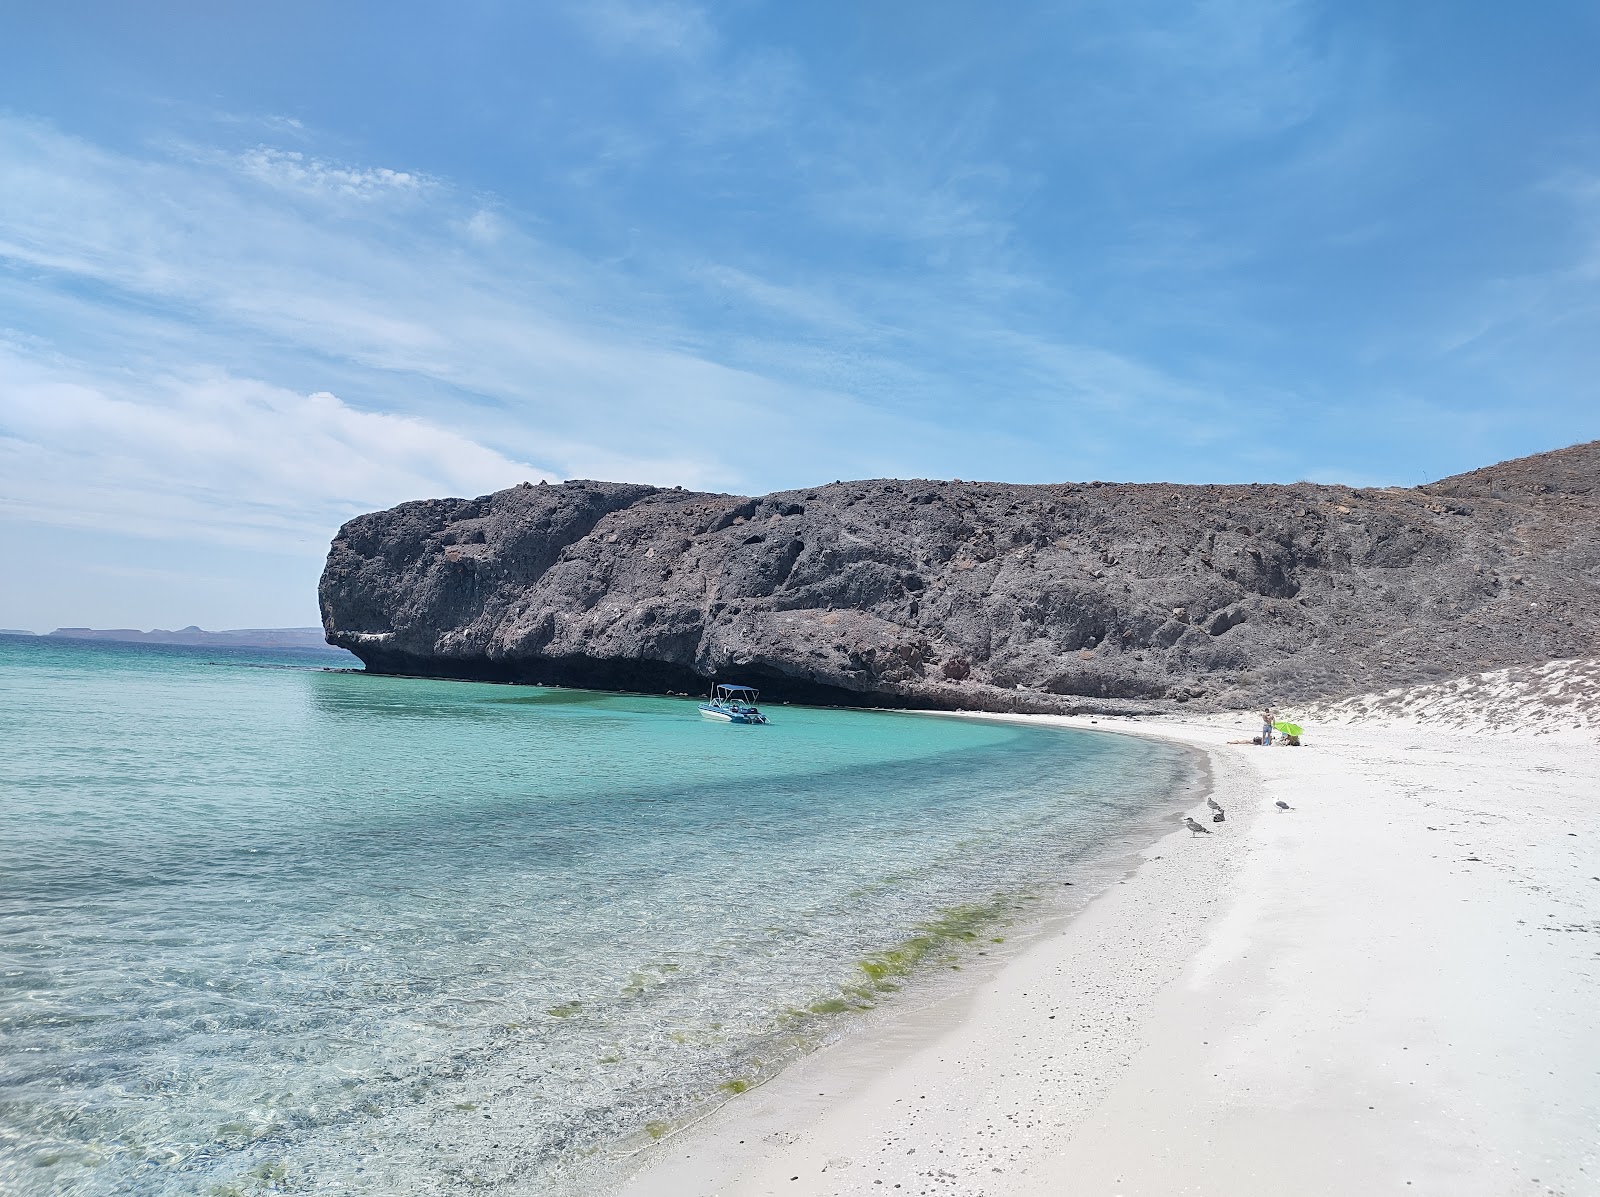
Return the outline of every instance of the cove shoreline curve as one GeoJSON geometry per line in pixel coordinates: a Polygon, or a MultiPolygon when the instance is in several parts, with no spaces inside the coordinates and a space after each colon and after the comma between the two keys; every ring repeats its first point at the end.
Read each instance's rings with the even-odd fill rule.
{"type": "Polygon", "coordinates": [[[1600,1075],[1582,1062],[1600,1058],[1600,971],[1579,930],[1600,927],[1600,863],[1586,788],[1600,772],[1600,737],[1582,728],[1542,736],[1447,733],[1419,719],[1318,728],[1300,750],[1246,746],[1252,716],[1240,712],[1178,720],[979,714],[971,717],[1134,734],[1201,749],[1228,819],[1209,837],[1178,829],[1139,853],[1140,863],[1067,920],[964,987],[921,1007],[891,1009],[630,1161],[634,1170],[607,1187],[617,1197],[952,1193],[967,1197],[1030,1197],[1047,1194],[1435,1194],[1600,1193],[1600,1075]]]}

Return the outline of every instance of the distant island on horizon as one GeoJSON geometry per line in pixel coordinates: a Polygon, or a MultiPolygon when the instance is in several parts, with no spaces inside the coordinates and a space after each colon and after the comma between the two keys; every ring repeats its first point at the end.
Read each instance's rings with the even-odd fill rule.
{"type": "MultiPolygon", "coordinates": [[[[99,629],[84,627],[61,627],[45,634],[41,638],[71,639],[242,648],[274,648],[321,651],[342,656],[348,655],[344,650],[328,644],[321,627],[235,629],[211,631],[191,625],[176,630],[154,629],[147,631],[127,628],[99,629]]],[[[5,629],[2,634],[19,635],[37,635],[29,631],[5,629]]]]}

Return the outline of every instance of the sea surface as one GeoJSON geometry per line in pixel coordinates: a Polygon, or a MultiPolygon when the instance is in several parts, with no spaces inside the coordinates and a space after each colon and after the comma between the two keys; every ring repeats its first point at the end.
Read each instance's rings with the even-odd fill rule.
{"type": "Polygon", "coordinates": [[[710,723],[690,700],[382,677],[327,669],[323,654],[0,638],[0,1192],[10,1195],[549,1193],[591,1161],[635,1150],[717,1100],[729,1100],[872,1005],[1000,940],[1091,861],[1151,838],[1198,781],[1185,753],[1128,737],[918,715],[776,706],[765,728],[710,723]]]}

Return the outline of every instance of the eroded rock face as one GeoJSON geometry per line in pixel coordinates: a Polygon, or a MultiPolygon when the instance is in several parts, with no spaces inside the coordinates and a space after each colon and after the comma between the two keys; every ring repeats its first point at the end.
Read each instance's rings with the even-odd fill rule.
{"type": "Polygon", "coordinates": [[[1413,490],[1317,486],[1044,485],[882,480],[843,483],[752,498],[588,481],[512,488],[486,497],[413,502],[349,521],[334,540],[319,591],[327,637],[382,672],[660,691],[703,691],[712,678],[760,685],[772,698],[985,709],[1151,708],[1182,700],[1224,704],[1303,700],[1559,657],[1600,654],[1600,442],[1488,468],[1413,490]]]}

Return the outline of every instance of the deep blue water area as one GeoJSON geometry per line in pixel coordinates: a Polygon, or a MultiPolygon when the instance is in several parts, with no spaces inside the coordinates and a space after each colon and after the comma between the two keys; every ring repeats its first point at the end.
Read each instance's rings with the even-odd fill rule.
{"type": "Polygon", "coordinates": [[[326,654],[0,638],[0,1192],[34,1194],[435,1193],[465,1188],[534,1193],[561,1161],[657,1133],[700,1103],[760,1078],[824,1032],[830,1012],[889,998],[887,987],[864,989],[860,961],[900,950],[928,928],[961,928],[939,952],[1175,804],[1196,778],[1185,754],[1126,737],[889,712],[776,707],[766,728],[710,723],[689,700],[395,678],[326,669],[326,654]]]}

